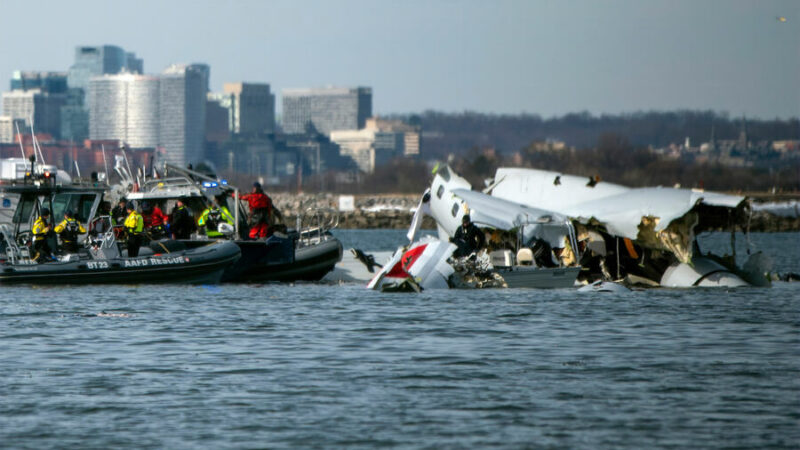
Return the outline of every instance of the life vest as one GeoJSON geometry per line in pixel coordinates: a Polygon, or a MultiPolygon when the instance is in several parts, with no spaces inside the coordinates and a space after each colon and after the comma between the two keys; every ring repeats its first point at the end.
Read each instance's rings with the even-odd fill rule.
{"type": "Polygon", "coordinates": [[[141,234],[144,228],[144,224],[143,217],[137,211],[132,211],[125,220],[124,225],[128,232],[134,234],[141,234]]]}
{"type": "Polygon", "coordinates": [[[75,242],[77,239],[79,234],[87,231],[82,227],[78,221],[73,218],[66,218],[60,223],[56,227],[54,231],[59,234],[64,242],[75,242]]]}
{"type": "Polygon", "coordinates": [[[234,220],[226,208],[222,207],[223,208],[214,208],[206,209],[198,220],[198,226],[202,227],[206,227],[206,234],[209,236],[220,236],[222,233],[217,232],[218,225],[221,223],[226,223],[233,225],[234,220]]]}
{"type": "Polygon", "coordinates": [[[49,226],[43,217],[38,217],[34,223],[32,230],[34,236],[34,240],[39,241],[45,239],[49,226]]]}

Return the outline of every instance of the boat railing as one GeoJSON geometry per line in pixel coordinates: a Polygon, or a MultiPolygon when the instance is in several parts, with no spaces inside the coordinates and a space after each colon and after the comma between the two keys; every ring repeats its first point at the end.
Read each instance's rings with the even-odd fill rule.
{"type": "Polygon", "coordinates": [[[175,177],[163,178],[147,180],[140,189],[141,192],[154,192],[171,188],[188,187],[197,187],[197,182],[188,178],[182,176],[180,177],[175,177]]]}
{"type": "Polygon", "coordinates": [[[8,224],[2,224],[0,227],[0,235],[4,241],[5,253],[9,261],[13,264],[31,263],[30,252],[27,248],[21,248],[16,241],[13,233],[8,224]]]}
{"type": "Polygon", "coordinates": [[[297,217],[297,221],[296,228],[299,235],[298,243],[303,246],[312,245],[327,240],[329,236],[328,231],[339,226],[339,216],[338,211],[332,208],[308,208],[297,217]]]}

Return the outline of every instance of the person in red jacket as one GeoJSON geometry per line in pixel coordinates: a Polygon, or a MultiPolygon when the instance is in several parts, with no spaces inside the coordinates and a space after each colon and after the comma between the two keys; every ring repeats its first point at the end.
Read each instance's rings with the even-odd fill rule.
{"type": "Polygon", "coordinates": [[[158,205],[152,205],[146,201],[142,203],[142,215],[144,223],[144,227],[151,239],[156,240],[161,238],[166,234],[165,225],[169,220],[168,216],[165,215],[158,205]]]}
{"type": "Polygon", "coordinates": [[[272,201],[263,191],[260,183],[254,182],[252,192],[244,195],[240,198],[248,202],[250,213],[249,221],[250,227],[250,231],[249,236],[251,239],[264,238],[268,237],[269,225],[269,220],[272,208],[272,201]]]}

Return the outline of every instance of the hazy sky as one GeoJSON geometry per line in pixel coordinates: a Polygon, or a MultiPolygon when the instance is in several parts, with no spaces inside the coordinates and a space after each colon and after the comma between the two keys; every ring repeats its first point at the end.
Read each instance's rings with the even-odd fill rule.
{"type": "Polygon", "coordinates": [[[115,44],[144,58],[145,72],[157,73],[173,62],[204,62],[211,66],[211,90],[220,90],[224,81],[267,81],[278,94],[284,88],[364,85],[373,87],[373,111],[379,114],[433,110],[539,114],[546,117],[584,110],[597,114],[645,110],[706,109],[763,118],[800,117],[800,0],[589,0],[451,1],[447,0],[297,1],[190,1],[186,0],[130,1],[36,1],[0,0],[0,89],[7,90],[12,70],[67,70],[73,59],[75,45],[115,44]]]}

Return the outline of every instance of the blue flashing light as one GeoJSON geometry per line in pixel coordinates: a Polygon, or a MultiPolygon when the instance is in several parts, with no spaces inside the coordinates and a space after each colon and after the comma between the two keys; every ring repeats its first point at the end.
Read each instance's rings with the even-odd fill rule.
{"type": "Polygon", "coordinates": [[[203,182],[202,185],[204,188],[208,188],[212,187],[212,183],[207,181],[205,182],[203,182]]]}
{"type": "Polygon", "coordinates": [[[226,179],[222,179],[220,182],[220,183],[222,186],[226,186],[228,185],[228,181],[226,179]]]}

